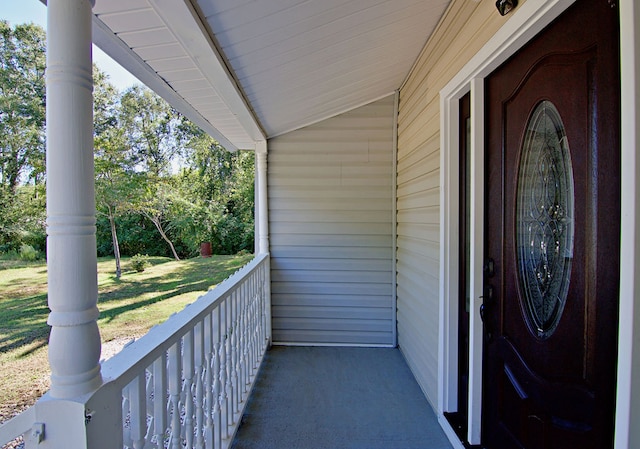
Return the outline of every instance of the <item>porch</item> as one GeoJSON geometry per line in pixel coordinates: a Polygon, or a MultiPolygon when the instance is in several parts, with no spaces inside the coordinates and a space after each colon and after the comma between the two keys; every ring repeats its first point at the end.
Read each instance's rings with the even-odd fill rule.
{"type": "MultiPolygon", "coordinates": [[[[305,411],[315,408],[331,423],[360,425],[384,442],[393,435],[381,432],[400,424],[401,411],[366,426],[354,418],[373,408],[358,395],[374,370],[357,367],[349,394],[334,392],[337,382],[328,387],[314,386],[314,396],[291,379],[311,379],[308,374],[266,377],[276,365],[262,364],[264,356],[306,348],[267,349],[270,342],[323,342],[349,344],[399,344],[415,376],[439,416],[458,407],[458,339],[459,97],[471,91],[472,185],[484,186],[485,78],[574,3],[570,0],[527,1],[506,17],[498,16],[492,2],[444,2],[411,2],[433,21],[431,30],[420,15],[408,8],[403,16],[418,22],[413,26],[397,17],[398,2],[379,2],[389,13],[360,2],[361,14],[341,9],[340,2],[298,2],[278,13],[268,10],[279,2],[238,2],[238,10],[228,12],[221,1],[139,1],[140,9],[131,9],[131,2],[97,2],[92,13],[88,0],[49,1],[51,38],[48,91],[48,151],[52,167],[49,179],[51,267],[57,268],[51,290],[61,294],[51,299],[53,389],[48,397],[13,423],[0,427],[0,443],[24,433],[29,447],[135,448],[230,447],[243,415],[246,422],[234,447],[265,446],[288,433],[267,422],[280,414],[275,405],[305,404],[305,409],[287,410],[304,422],[286,429],[300,440],[284,442],[277,447],[311,447],[327,434],[365,446],[370,444],[340,427],[316,427],[305,411]],[[228,149],[255,149],[257,164],[257,234],[261,260],[244,271],[262,270],[248,282],[230,282],[127,349],[113,362],[100,366],[92,234],[94,211],[90,159],[90,20],[94,21],[94,40],[228,149]],[[346,405],[334,414],[319,408],[334,396],[346,405]],[[326,5],[336,11],[304,13],[303,6],[326,5]],[[382,43],[380,53],[352,43],[382,43]],[[249,407],[247,399],[257,371],[260,377],[249,407]],[[368,107],[391,98],[382,114],[368,107]],[[270,389],[277,380],[284,382],[284,392],[270,389]],[[372,28],[351,26],[353,16],[372,28]],[[397,62],[404,49],[409,50],[405,65],[397,62]],[[300,402],[279,400],[297,392],[300,402]],[[356,55],[361,56],[364,64],[351,70],[356,55]],[[355,328],[360,341],[345,341],[355,328]],[[435,14],[427,8],[438,3],[444,8],[435,14]],[[63,5],[80,13],[72,18],[63,5]],[[414,46],[399,38],[415,37],[414,46]],[[378,339],[384,326],[386,340],[378,339]]],[[[621,106],[622,204],[620,298],[614,448],[640,447],[640,427],[632,425],[640,409],[640,353],[635,336],[640,333],[637,199],[640,193],[637,47],[640,16],[635,1],[619,1],[622,85],[621,106]]],[[[472,187],[470,270],[470,347],[463,360],[469,359],[468,407],[469,442],[482,442],[483,337],[479,309],[483,294],[484,203],[472,187]]],[[[338,355],[340,370],[315,369],[342,375],[354,358],[338,355]]],[[[370,389],[377,403],[389,391],[370,389]]],[[[418,419],[412,430],[424,431],[426,420],[418,419]]]]}
{"type": "Polygon", "coordinates": [[[273,346],[266,354],[235,439],[231,447],[235,449],[318,448],[408,448],[447,449],[451,447],[434,414],[398,349],[390,348],[322,347],[293,347],[273,346]]]}

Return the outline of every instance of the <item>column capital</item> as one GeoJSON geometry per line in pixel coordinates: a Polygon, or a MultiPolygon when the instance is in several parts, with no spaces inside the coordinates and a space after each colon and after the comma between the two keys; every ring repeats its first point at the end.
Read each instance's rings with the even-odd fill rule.
{"type": "Polygon", "coordinates": [[[268,150],[267,149],[267,141],[265,140],[259,140],[261,141],[256,141],[255,146],[255,150],[256,154],[266,154],[268,150]]]}

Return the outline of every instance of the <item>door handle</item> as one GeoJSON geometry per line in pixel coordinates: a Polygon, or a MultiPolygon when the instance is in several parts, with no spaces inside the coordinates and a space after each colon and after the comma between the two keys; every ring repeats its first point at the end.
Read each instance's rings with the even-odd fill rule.
{"type": "Polygon", "coordinates": [[[485,286],[485,293],[482,298],[484,302],[481,304],[479,309],[480,317],[484,325],[485,333],[487,341],[491,341],[492,337],[491,327],[489,322],[487,313],[488,313],[494,302],[494,289],[493,285],[489,284],[485,286]]]}
{"type": "Polygon", "coordinates": [[[487,312],[487,305],[483,303],[482,305],[481,303],[479,310],[481,319],[483,323],[485,338],[486,338],[486,342],[490,342],[492,339],[492,333],[490,324],[488,322],[486,314],[487,312]]]}

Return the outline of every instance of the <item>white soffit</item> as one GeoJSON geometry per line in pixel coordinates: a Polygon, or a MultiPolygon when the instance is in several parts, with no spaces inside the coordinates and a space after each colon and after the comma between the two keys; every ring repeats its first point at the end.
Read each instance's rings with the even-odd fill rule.
{"type": "Polygon", "coordinates": [[[128,70],[230,150],[255,148],[255,142],[264,139],[263,133],[244,101],[232,78],[216,52],[213,44],[190,4],[180,0],[96,0],[94,11],[94,42],[128,70]]]}
{"type": "Polygon", "coordinates": [[[269,138],[336,115],[393,93],[400,86],[445,10],[450,0],[194,0],[245,94],[269,138]]]}
{"type": "Polygon", "coordinates": [[[228,148],[254,148],[256,141],[286,133],[350,110],[391,94],[398,89],[448,5],[448,0],[95,0],[94,41],[107,53],[228,148]]]}

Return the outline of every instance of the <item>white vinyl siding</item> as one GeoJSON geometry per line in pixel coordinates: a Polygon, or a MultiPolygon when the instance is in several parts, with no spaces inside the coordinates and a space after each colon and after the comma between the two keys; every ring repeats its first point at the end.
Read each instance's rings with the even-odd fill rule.
{"type": "Polygon", "coordinates": [[[437,403],[439,326],[440,202],[440,91],[495,32],[504,20],[497,13],[492,2],[471,2],[464,0],[454,0],[442,19],[434,34],[427,43],[407,80],[400,91],[398,127],[397,198],[397,271],[398,344],[418,382],[434,407],[437,403]]]}
{"type": "Polygon", "coordinates": [[[274,343],[365,345],[382,346],[393,345],[395,337],[395,312],[393,308],[393,240],[393,148],[394,100],[392,96],[322,122],[269,140],[268,164],[270,249],[272,259],[272,318],[274,343]]]}

